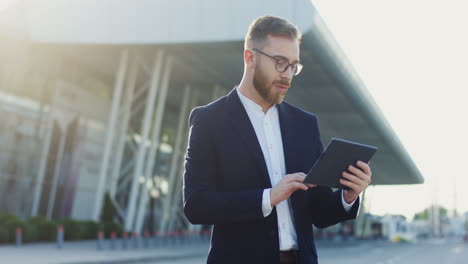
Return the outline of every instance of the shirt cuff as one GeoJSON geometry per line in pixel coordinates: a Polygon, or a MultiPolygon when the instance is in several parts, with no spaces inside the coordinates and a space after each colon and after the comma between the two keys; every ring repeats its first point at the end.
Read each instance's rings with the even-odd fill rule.
{"type": "Polygon", "coordinates": [[[267,188],[269,189],[264,189],[263,193],[262,202],[262,208],[263,216],[266,217],[270,215],[272,211],[272,208],[270,200],[270,194],[271,188],[267,188]]]}
{"type": "Polygon", "coordinates": [[[350,203],[349,204],[345,201],[344,197],[344,193],[342,190],[341,194],[342,192],[341,198],[342,196],[342,202],[343,206],[346,211],[346,212],[350,213],[349,212],[356,201],[356,199],[354,200],[350,203]]]}

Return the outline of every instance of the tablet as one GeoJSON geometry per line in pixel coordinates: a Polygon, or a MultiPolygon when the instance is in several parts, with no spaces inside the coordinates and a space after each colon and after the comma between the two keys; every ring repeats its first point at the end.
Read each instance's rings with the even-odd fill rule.
{"type": "Polygon", "coordinates": [[[333,138],[324,151],[317,160],[305,178],[304,183],[315,184],[319,186],[327,186],[333,188],[347,189],[348,187],[341,184],[339,181],[342,177],[342,171],[348,171],[347,168],[350,165],[356,166],[358,160],[368,163],[376,152],[378,148],[373,146],[366,145],[341,139],[333,138]]]}

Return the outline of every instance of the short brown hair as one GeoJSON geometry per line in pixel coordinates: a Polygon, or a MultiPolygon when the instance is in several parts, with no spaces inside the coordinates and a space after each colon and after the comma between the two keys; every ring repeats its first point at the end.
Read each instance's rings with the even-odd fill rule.
{"type": "Polygon", "coordinates": [[[254,42],[259,49],[264,46],[267,39],[268,35],[277,36],[282,36],[287,37],[291,39],[296,39],[300,42],[302,38],[302,34],[297,27],[285,19],[279,17],[268,15],[267,15],[256,18],[250,25],[247,33],[245,39],[244,46],[246,49],[249,43],[254,42]]]}

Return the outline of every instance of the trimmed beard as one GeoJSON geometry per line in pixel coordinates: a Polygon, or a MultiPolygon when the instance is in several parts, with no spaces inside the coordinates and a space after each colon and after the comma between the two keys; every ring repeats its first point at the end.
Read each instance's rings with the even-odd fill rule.
{"type": "Polygon", "coordinates": [[[269,85],[268,86],[267,79],[263,73],[259,64],[257,64],[255,68],[255,70],[253,78],[253,85],[255,89],[263,99],[267,102],[272,105],[281,103],[285,95],[285,93],[274,93],[273,88],[273,83],[269,85]]]}

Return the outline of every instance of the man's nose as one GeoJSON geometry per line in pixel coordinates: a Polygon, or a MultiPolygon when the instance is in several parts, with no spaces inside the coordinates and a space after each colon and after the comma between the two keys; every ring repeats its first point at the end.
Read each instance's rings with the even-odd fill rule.
{"type": "Polygon", "coordinates": [[[288,67],[282,74],[281,72],[281,77],[284,79],[288,79],[286,80],[291,81],[294,75],[293,72],[292,67],[288,66],[288,67]]]}

